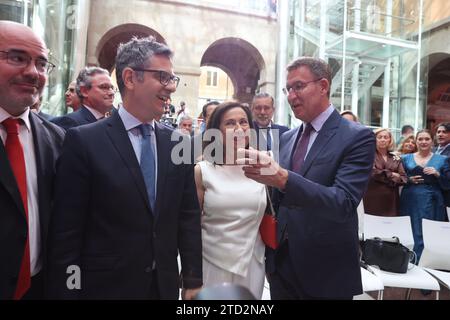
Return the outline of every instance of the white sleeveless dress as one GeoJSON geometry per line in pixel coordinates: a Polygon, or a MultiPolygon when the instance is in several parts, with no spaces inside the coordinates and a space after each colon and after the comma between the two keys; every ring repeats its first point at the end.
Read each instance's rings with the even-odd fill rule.
{"type": "Polygon", "coordinates": [[[265,247],[259,233],[259,226],[266,207],[266,195],[265,186],[246,177],[240,165],[223,166],[215,165],[202,160],[199,164],[202,174],[203,186],[205,190],[203,207],[202,226],[203,260],[203,274],[204,286],[228,282],[242,285],[250,289],[257,299],[261,298],[263,290],[265,273],[264,262],[265,247]]]}

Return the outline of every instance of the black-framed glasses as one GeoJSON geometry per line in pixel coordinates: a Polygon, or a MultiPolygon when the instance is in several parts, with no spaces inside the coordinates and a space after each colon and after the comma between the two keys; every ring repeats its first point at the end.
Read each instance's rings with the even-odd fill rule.
{"type": "Polygon", "coordinates": [[[27,53],[23,51],[17,50],[11,50],[9,51],[0,51],[0,53],[5,54],[6,60],[8,64],[18,67],[23,68],[27,67],[35,59],[35,66],[37,71],[41,73],[45,73],[50,74],[53,69],[56,66],[44,58],[38,58],[34,59],[27,53]]]}
{"type": "Polygon", "coordinates": [[[286,86],[286,88],[283,88],[283,92],[285,95],[289,95],[290,91],[292,90],[297,94],[298,94],[305,89],[308,85],[310,83],[316,82],[321,80],[324,78],[321,78],[317,79],[305,82],[300,81],[296,82],[291,86],[286,86]]]}
{"type": "Polygon", "coordinates": [[[136,71],[149,72],[159,73],[159,79],[160,83],[164,86],[167,86],[171,81],[176,84],[174,85],[177,87],[179,83],[180,79],[179,77],[171,74],[167,72],[162,70],[149,69],[139,68],[140,69],[135,68],[137,69],[132,69],[136,71]]]}

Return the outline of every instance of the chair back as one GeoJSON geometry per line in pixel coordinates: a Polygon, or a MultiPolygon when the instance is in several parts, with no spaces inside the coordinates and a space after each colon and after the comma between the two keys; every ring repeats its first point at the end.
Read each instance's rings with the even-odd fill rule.
{"type": "Polygon", "coordinates": [[[414,246],[414,241],[411,224],[410,218],[409,216],[389,217],[379,216],[364,214],[364,239],[367,239],[376,237],[384,239],[389,239],[393,237],[398,237],[401,243],[408,248],[412,250],[414,246]]]}
{"type": "Polygon", "coordinates": [[[422,219],[422,229],[424,244],[424,249],[419,262],[419,266],[443,270],[450,270],[450,222],[435,221],[426,219],[422,219]]]}

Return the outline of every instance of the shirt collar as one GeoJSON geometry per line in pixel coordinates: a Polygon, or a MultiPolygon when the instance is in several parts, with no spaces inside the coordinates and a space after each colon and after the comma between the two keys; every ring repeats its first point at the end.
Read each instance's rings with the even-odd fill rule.
{"type": "MultiPolygon", "coordinates": [[[[324,124],[333,112],[334,110],[334,106],[331,104],[330,104],[327,109],[320,114],[314,119],[311,122],[311,126],[314,128],[315,132],[319,132],[323,126],[324,124]]],[[[305,124],[307,123],[303,122],[304,125],[307,125],[305,124]]]]}
{"type": "Polygon", "coordinates": [[[94,117],[98,120],[102,118],[104,118],[105,115],[101,113],[97,110],[93,108],[86,105],[82,105],[92,113],[94,117]]]}
{"type": "Polygon", "coordinates": [[[26,109],[22,114],[16,117],[11,115],[5,110],[1,107],[0,108],[0,123],[9,118],[20,119],[24,122],[26,127],[29,130],[27,131],[31,131],[31,124],[29,118],[30,109],[28,106],[26,109]]]}
{"type": "MultiPolygon", "coordinates": [[[[142,124],[142,122],[135,117],[130,113],[127,111],[125,107],[121,107],[118,111],[119,115],[121,118],[126,130],[128,131],[133,129],[142,124]]],[[[153,119],[152,121],[146,124],[150,124],[154,131],[155,127],[155,122],[153,119]]]]}

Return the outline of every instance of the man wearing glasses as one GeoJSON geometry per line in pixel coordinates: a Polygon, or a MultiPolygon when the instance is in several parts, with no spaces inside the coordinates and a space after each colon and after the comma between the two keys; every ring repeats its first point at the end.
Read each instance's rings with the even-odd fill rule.
{"type": "Polygon", "coordinates": [[[112,112],[115,90],[108,71],[99,67],[85,67],[80,72],[76,81],[76,93],[80,100],[81,106],[78,111],[53,119],[52,122],[67,130],[71,128],[95,122],[104,118],[106,114],[112,112]]]}
{"type": "Polygon", "coordinates": [[[287,67],[287,84],[284,90],[295,117],[303,121],[303,125],[286,133],[281,137],[280,164],[268,158],[266,153],[253,150],[245,150],[246,158],[240,159],[238,163],[247,162],[259,155],[261,161],[244,167],[247,177],[274,187],[274,200],[278,213],[278,221],[277,232],[279,243],[278,249],[267,256],[267,265],[272,299],[350,299],[355,295],[362,293],[359,259],[357,207],[367,186],[374,160],[375,140],[373,133],[363,126],[344,120],[330,102],[331,73],[328,64],[321,60],[313,58],[298,58],[287,67]]]}
{"type": "Polygon", "coordinates": [[[58,157],[64,136],[63,130],[30,111],[30,106],[38,102],[48,76],[54,65],[48,61],[48,50],[44,42],[29,27],[13,22],[0,20],[0,199],[0,299],[42,299],[44,295],[44,280],[47,264],[47,232],[51,209],[55,162],[58,157]]]}
{"type": "Polygon", "coordinates": [[[57,174],[54,218],[50,232],[52,241],[50,250],[51,294],[52,298],[79,299],[178,299],[180,284],[183,288],[182,297],[190,300],[202,285],[202,261],[200,213],[194,181],[192,164],[175,165],[171,160],[171,153],[177,142],[170,140],[173,130],[155,121],[163,114],[166,102],[178,85],[179,78],[173,74],[172,50],[150,38],[134,39],[119,46],[116,61],[118,85],[123,101],[123,106],[108,118],[97,123],[68,130],[57,174]],[[66,287],[68,275],[66,271],[69,266],[78,266],[81,271],[81,288],[71,290],[66,287]],[[178,252],[181,259],[181,284],[177,261],[178,252]]]}

